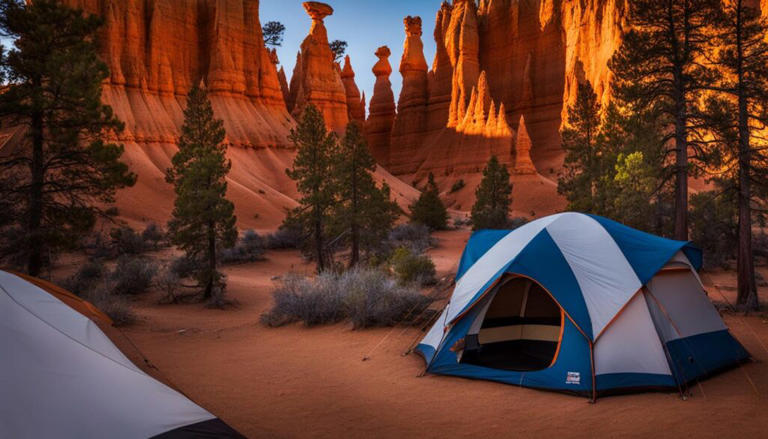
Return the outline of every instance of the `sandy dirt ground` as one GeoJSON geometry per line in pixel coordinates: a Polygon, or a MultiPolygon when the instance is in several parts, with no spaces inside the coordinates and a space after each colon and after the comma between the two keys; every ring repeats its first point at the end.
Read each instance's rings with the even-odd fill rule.
{"type": "MultiPolygon", "coordinates": [[[[295,251],[270,252],[266,261],[228,268],[229,295],[240,303],[235,310],[210,310],[201,305],[157,305],[157,297],[151,295],[134,304],[141,322],[123,331],[170,382],[196,401],[249,437],[551,437],[555,435],[569,437],[765,437],[768,433],[768,319],[725,312],[725,323],[757,360],[692,386],[687,401],[675,393],[653,393],[605,397],[590,405],[586,398],[446,376],[418,376],[425,366],[419,355],[401,355],[422,334],[415,328],[356,330],[345,324],[307,329],[299,324],[275,329],[259,325],[259,315],[271,306],[271,290],[278,281],[275,277],[290,271],[310,273],[312,269],[295,251]]],[[[439,246],[430,252],[441,276],[453,271],[469,232],[463,231],[438,233],[439,246]]],[[[733,301],[733,274],[720,271],[704,277],[710,296],[718,302],[733,301]]],[[[762,288],[763,297],[767,297],[768,289],[762,288]]]]}

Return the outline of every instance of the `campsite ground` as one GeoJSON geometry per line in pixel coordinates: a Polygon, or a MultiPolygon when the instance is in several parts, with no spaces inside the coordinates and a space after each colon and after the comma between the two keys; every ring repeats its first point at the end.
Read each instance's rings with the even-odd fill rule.
{"type": "MultiPolygon", "coordinates": [[[[269,252],[266,261],[228,268],[229,295],[240,303],[238,309],[221,311],[197,305],[157,305],[157,296],[147,296],[134,305],[141,322],[123,331],[172,384],[249,437],[549,437],[555,434],[571,437],[663,436],[686,437],[763,437],[768,429],[768,318],[724,313],[725,322],[757,361],[699,383],[690,389],[692,396],[683,402],[677,393],[652,393],[601,398],[592,406],[585,398],[445,376],[416,377],[424,367],[419,355],[400,355],[419,334],[418,329],[391,329],[355,330],[345,324],[307,329],[299,325],[273,329],[260,325],[258,316],[270,307],[275,276],[291,271],[311,273],[312,269],[295,251],[269,252]],[[369,361],[360,361],[368,353],[369,361]]],[[[452,272],[469,234],[465,230],[438,233],[439,246],[430,252],[441,276],[452,272]]],[[[714,301],[733,301],[735,280],[731,272],[716,272],[703,278],[714,301]]],[[[762,288],[763,297],[768,296],[768,289],[762,288]]]]}

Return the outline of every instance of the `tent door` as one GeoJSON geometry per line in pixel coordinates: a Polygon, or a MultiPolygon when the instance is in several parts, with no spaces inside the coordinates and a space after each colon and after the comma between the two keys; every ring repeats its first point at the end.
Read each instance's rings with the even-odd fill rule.
{"type": "Polygon", "coordinates": [[[520,371],[529,371],[545,369],[551,365],[558,351],[563,317],[562,311],[543,288],[529,279],[510,276],[501,282],[482,307],[465,338],[464,348],[460,362],[498,369],[520,371]]]}

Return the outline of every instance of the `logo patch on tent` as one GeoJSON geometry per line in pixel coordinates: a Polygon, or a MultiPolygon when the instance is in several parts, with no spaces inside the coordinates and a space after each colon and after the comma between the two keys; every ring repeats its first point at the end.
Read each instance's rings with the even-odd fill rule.
{"type": "Polygon", "coordinates": [[[580,372],[574,372],[569,371],[567,374],[566,380],[566,384],[573,384],[577,385],[580,384],[580,372]]]}

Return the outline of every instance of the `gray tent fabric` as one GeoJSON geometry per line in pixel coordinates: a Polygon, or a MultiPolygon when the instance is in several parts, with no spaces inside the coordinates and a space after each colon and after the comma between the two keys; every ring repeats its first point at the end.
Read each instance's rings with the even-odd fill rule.
{"type": "MultiPolygon", "coordinates": [[[[181,394],[148,375],[132,363],[109,339],[94,322],[45,291],[15,275],[0,271],[0,387],[0,438],[108,438],[123,439],[148,438],[188,426],[218,419],[181,394]]],[[[241,437],[230,428],[230,433],[211,437],[241,437]]]]}

